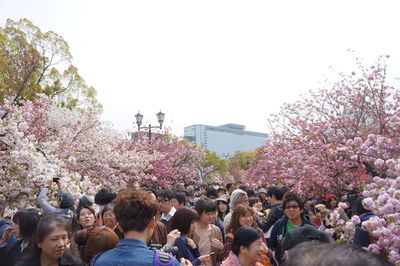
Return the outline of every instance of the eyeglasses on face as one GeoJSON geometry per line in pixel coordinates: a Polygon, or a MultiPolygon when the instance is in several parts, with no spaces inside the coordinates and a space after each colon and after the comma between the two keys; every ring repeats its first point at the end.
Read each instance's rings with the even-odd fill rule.
{"type": "Polygon", "coordinates": [[[287,209],[294,209],[294,210],[299,208],[299,206],[297,205],[288,205],[284,208],[287,209]]]}
{"type": "Polygon", "coordinates": [[[165,203],[170,201],[172,199],[163,199],[162,198],[158,199],[158,202],[161,203],[165,203]]]}

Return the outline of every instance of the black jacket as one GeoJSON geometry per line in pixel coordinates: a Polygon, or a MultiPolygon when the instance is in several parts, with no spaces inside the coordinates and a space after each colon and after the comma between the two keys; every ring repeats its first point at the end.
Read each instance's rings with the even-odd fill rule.
{"type": "Polygon", "coordinates": [[[20,258],[27,254],[30,248],[30,245],[21,252],[21,243],[24,241],[22,240],[23,239],[15,241],[10,247],[5,246],[0,248],[0,256],[2,264],[0,265],[5,266],[12,266],[16,264],[20,258]]]}
{"type": "MultiPolygon", "coordinates": [[[[287,216],[285,215],[277,221],[276,222],[271,232],[271,236],[269,240],[269,248],[274,251],[277,249],[279,241],[283,240],[283,239],[286,234],[286,224],[288,220],[287,216]]],[[[314,226],[309,219],[309,218],[304,215],[302,215],[302,222],[301,227],[305,224],[310,224],[310,225],[314,226]]]]}
{"type": "Polygon", "coordinates": [[[267,232],[272,226],[278,220],[284,215],[282,204],[283,203],[278,203],[272,207],[266,221],[265,222],[261,222],[258,224],[261,229],[265,232],[267,232]]]}
{"type": "MultiPolygon", "coordinates": [[[[61,258],[60,257],[59,264],[61,266],[84,266],[84,263],[79,259],[66,252],[65,252],[61,258]]],[[[41,266],[40,256],[36,256],[35,258],[24,260],[22,260],[15,265],[17,266],[41,266]]]]}

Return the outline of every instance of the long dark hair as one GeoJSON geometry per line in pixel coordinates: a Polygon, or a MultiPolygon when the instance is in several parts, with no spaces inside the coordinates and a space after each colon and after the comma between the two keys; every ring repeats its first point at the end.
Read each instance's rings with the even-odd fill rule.
{"type": "Polygon", "coordinates": [[[217,210],[217,216],[222,220],[224,220],[224,214],[220,211],[219,206],[220,202],[221,202],[227,206],[227,209],[225,213],[225,217],[229,212],[230,210],[229,203],[225,201],[221,200],[216,200],[217,210]]]}
{"type": "Polygon", "coordinates": [[[40,243],[57,228],[61,228],[65,229],[67,233],[69,233],[71,227],[68,221],[64,218],[58,215],[52,214],[51,215],[47,215],[42,218],[38,224],[36,231],[36,236],[32,246],[28,254],[22,259],[26,260],[30,260],[40,256],[41,252],[41,248],[38,247],[38,243],[40,243]]]}
{"type": "Polygon", "coordinates": [[[30,244],[35,241],[35,231],[40,219],[40,217],[36,209],[29,208],[31,209],[27,209],[21,210],[16,212],[12,219],[15,224],[18,224],[19,228],[20,235],[22,239],[29,241],[29,245],[30,244]]]}

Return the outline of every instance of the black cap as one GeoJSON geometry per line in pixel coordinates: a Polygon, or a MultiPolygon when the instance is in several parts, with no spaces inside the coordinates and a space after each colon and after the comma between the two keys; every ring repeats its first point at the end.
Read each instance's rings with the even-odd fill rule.
{"type": "Polygon", "coordinates": [[[282,244],[283,250],[288,250],[303,242],[311,241],[314,242],[323,242],[328,243],[332,241],[331,237],[326,233],[309,224],[306,224],[298,228],[288,231],[285,236],[282,244]]]}

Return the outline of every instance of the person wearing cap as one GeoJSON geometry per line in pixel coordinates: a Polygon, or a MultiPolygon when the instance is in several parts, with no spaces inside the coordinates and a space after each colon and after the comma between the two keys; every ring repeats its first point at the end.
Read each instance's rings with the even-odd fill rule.
{"type": "MultiPolygon", "coordinates": [[[[338,203],[339,203],[336,196],[333,194],[327,194],[325,198],[326,200],[326,206],[330,211],[328,214],[328,215],[334,212],[334,210],[338,207],[338,203]]],[[[341,219],[345,221],[349,220],[349,219],[347,215],[345,212],[341,212],[340,215],[340,219],[341,219]]]]}
{"type": "Polygon", "coordinates": [[[56,214],[64,217],[67,221],[71,223],[74,215],[73,211],[71,209],[74,204],[74,200],[73,196],[69,193],[61,190],[61,180],[58,180],[57,185],[57,199],[58,207],[54,207],[50,205],[47,201],[47,196],[48,188],[50,188],[52,184],[51,180],[46,186],[43,186],[37,198],[37,201],[42,210],[43,215],[50,214],[56,214]]]}
{"type": "Polygon", "coordinates": [[[217,218],[214,223],[221,231],[224,240],[225,235],[224,232],[224,228],[223,223],[226,216],[229,212],[229,208],[228,197],[229,197],[226,193],[215,200],[215,202],[217,206],[217,218]]]}
{"type": "Polygon", "coordinates": [[[258,195],[260,198],[262,203],[263,209],[264,210],[270,209],[271,207],[271,206],[267,199],[268,193],[267,189],[263,188],[262,188],[258,190],[258,195]]]}
{"type": "Polygon", "coordinates": [[[248,197],[245,191],[241,189],[237,189],[233,191],[230,198],[230,212],[226,215],[223,223],[224,229],[226,229],[230,223],[232,214],[237,204],[244,204],[248,205],[248,197]]]}

